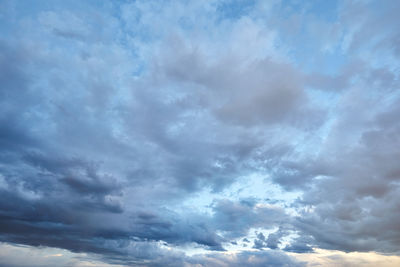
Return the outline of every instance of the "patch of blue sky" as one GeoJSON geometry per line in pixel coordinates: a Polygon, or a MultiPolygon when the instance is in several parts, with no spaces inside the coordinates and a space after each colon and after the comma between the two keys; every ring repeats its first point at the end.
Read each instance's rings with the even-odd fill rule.
{"type": "Polygon", "coordinates": [[[293,191],[289,192],[281,189],[278,185],[274,184],[268,177],[268,175],[260,173],[254,173],[246,176],[239,177],[232,185],[221,192],[214,192],[210,189],[205,189],[195,194],[173,209],[179,212],[185,212],[189,208],[192,210],[197,210],[204,213],[212,214],[212,206],[215,201],[219,199],[228,199],[232,201],[240,201],[253,200],[260,204],[270,205],[283,208],[291,214],[296,214],[295,209],[288,208],[297,198],[301,196],[301,191],[293,191]]]}
{"type": "Polygon", "coordinates": [[[283,1],[279,7],[276,7],[277,17],[286,19],[277,24],[279,39],[277,46],[286,45],[290,47],[289,56],[298,67],[303,71],[308,73],[316,71],[327,74],[337,74],[340,67],[346,64],[347,58],[340,47],[341,41],[339,31],[335,28],[338,17],[338,1],[313,1],[307,2],[294,0],[283,1]]]}
{"type": "Polygon", "coordinates": [[[337,105],[341,98],[342,94],[334,91],[326,91],[315,89],[308,88],[307,93],[311,102],[313,106],[319,107],[326,112],[325,122],[317,129],[306,135],[304,139],[299,143],[303,151],[312,152],[310,153],[318,154],[319,150],[315,148],[321,148],[322,143],[325,141],[331,130],[332,125],[335,120],[335,113],[337,105]]]}
{"type": "Polygon", "coordinates": [[[226,19],[231,20],[235,20],[239,19],[243,16],[245,16],[249,14],[255,6],[256,2],[255,0],[229,0],[225,1],[220,1],[217,6],[217,11],[219,19],[222,20],[226,19]]]}
{"type": "Polygon", "coordinates": [[[295,65],[299,67],[303,72],[308,73],[318,72],[322,74],[331,75],[336,75],[340,73],[341,68],[348,63],[349,58],[340,47],[340,40],[328,40],[324,41],[320,39],[321,37],[318,32],[311,32],[306,29],[302,29],[299,33],[294,36],[283,36],[281,42],[285,43],[289,42],[294,44],[289,52],[289,55],[295,65]],[[325,46],[321,50],[321,44],[325,46]]]}
{"type": "Polygon", "coordinates": [[[348,61],[348,57],[342,53],[340,49],[336,49],[332,51],[318,51],[318,47],[304,41],[309,38],[307,37],[304,38],[300,37],[298,41],[299,45],[294,49],[290,51],[289,55],[295,65],[299,67],[304,73],[312,73],[317,72],[322,74],[331,75],[335,75],[339,74],[341,69],[348,61]]]}
{"type": "MultiPolygon", "coordinates": [[[[312,0],[314,1],[309,1],[312,3],[307,10],[306,13],[314,16],[319,17],[318,18],[328,22],[335,22],[338,18],[338,13],[339,1],[337,0],[312,0]]],[[[297,1],[301,3],[299,4],[304,4],[304,1],[297,1]]]]}
{"type": "Polygon", "coordinates": [[[283,16],[285,17],[295,14],[302,13],[309,16],[319,17],[318,18],[327,22],[334,22],[338,17],[338,10],[339,4],[337,0],[328,0],[330,1],[322,0],[305,1],[299,0],[282,0],[281,3],[281,11],[283,16]]]}
{"type": "Polygon", "coordinates": [[[90,0],[84,1],[71,1],[55,0],[51,1],[41,0],[28,0],[24,1],[5,1],[5,4],[13,7],[18,11],[18,15],[20,18],[33,16],[36,14],[51,10],[52,11],[56,12],[65,10],[69,10],[71,12],[75,11],[78,12],[96,9],[100,8],[101,9],[106,7],[103,1],[90,0]]]}

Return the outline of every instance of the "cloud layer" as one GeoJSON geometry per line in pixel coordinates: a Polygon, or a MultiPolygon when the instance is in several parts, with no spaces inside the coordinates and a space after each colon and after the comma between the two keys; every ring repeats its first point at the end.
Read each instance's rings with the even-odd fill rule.
{"type": "Polygon", "coordinates": [[[396,11],[400,7],[396,1],[336,1],[299,4],[295,1],[207,1],[118,1],[113,3],[48,1],[26,2],[4,1],[0,6],[0,212],[0,241],[13,244],[64,249],[74,253],[90,253],[106,264],[158,266],[301,266],[306,263],[292,257],[290,253],[310,253],[317,249],[398,254],[400,245],[399,188],[400,172],[398,161],[400,154],[399,63],[399,24],[396,11]]]}

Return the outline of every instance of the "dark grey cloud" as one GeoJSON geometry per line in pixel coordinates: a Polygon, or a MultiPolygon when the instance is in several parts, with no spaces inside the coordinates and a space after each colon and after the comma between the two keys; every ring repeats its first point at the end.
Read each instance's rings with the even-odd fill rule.
{"type": "MultiPolygon", "coordinates": [[[[207,255],[201,255],[185,256],[183,253],[173,252],[163,249],[154,243],[146,242],[137,242],[129,252],[130,256],[122,260],[117,256],[113,257],[108,263],[102,263],[96,256],[88,259],[79,259],[80,256],[74,259],[69,259],[63,255],[58,254],[42,255],[36,255],[39,249],[31,249],[24,247],[1,246],[9,254],[0,259],[0,266],[22,267],[27,266],[26,260],[33,262],[30,266],[52,266],[57,263],[60,266],[87,266],[91,264],[96,264],[96,266],[121,266],[120,264],[131,266],[226,266],[305,266],[303,263],[281,252],[275,251],[249,252],[242,252],[238,253],[233,256],[222,253],[210,253],[207,255]],[[15,255],[24,256],[24,261],[15,257],[15,255]]],[[[52,252],[61,252],[57,250],[52,252]]]]}
{"type": "Polygon", "coordinates": [[[265,241],[266,246],[271,249],[277,249],[280,244],[282,243],[282,239],[283,237],[288,235],[289,233],[288,229],[283,228],[285,227],[280,227],[277,231],[269,234],[268,237],[265,241]]]}
{"type": "Polygon", "coordinates": [[[247,126],[263,124],[288,123],[300,127],[310,124],[319,124],[323,111],[308,105],[308,100],[304,88],[302,73],[287,62],[277,62],[269,58],[256,59],[247,64],[238,56],[232,55],[226,57],[222,55],[220,60],[214,63],[210,56],[197,45],[184,42],[179,36],[175,36],[167,44],[169,54],[156,63],[156,71],[164,72],[166,76],[180,82],[185,88],[192,84],[202,90],[200,103],[209,107],[216,117],[224,122],[247,126]]]}
{"type": "Polygon", "coordinates": [[[265,248],[266,246],[266,239],[263,233],[261,231],[259,234],[258,232],[256,239],[254,240],[254,244],[253,248],[260,249],[265,248]]]}
{"type": "MultiPolygon", "coordinates": [[[[306,253],[313,252],[313,248],[312,247],[314,243],[314,241],[312,237],[308,236],[301,236],[294,239],[291,243],[283,248],[284,251],[299,253],[306,253]]],[[[274,242],[275,240],[271,241],[274,242]]]]}
{"type": "Polygon", "coordinates": [[[271,207],[257,206],[256,203],[249,205],[243,202],[235,203],[229,200],[220,200],[214,204],[213,208],[214,214],[213,219],[216,225],[216,228],[222,231],[225,231],[225,238],[232,238],[241,237],[247,234],[248,230],[255,227],[263,227],[267,229],[270,229],[280,224],[284,221],[290,219],[283,209],[276,207],[271,207]]]}
{"type": "MultiPolygon", "coordinates": [[[[383,110],[377,112],[369,117],[369,113],[348,114],[345,122],[339,123],[335,126],[341,129],[326,143],[339,143],[342,139],[340,132],[353,120],[359,120],[359,117],[368,116],[363,125],[363,130],[354,137],[355,143],[344,150],[339,147],[324,151],[314,163],[315,166],[322,165],[327,175],[313,182],[313,188],[306,192],[299,204],[312,207],[314,212],[305,211],[298,219],[297,226],[304,232],[313,236],[318,245],[325,248],[349,251],[365,251],[398,252],[398,223],[396,198],[397,200],[399,192],[398,183],[398,165],[396,161],[398,154],[398,137],[399,129],[397,119],[399,112],[397,99],[383,110]]],[[[317,176],[321,174],[311,172],[311,176],[317,176]]]]}

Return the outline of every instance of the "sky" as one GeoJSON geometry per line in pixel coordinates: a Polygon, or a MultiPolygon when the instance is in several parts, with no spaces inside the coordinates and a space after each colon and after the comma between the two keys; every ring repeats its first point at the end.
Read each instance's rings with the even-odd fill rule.
{"type": "Polygon", "coordinates": [[[400,22],[398,18],[400,0],[308,0],[270,0],[148,1],[118,0],[114,1],[2,0],[0,4],[0,267],[37,267],[212,266],[400,266],[400,22]]]}

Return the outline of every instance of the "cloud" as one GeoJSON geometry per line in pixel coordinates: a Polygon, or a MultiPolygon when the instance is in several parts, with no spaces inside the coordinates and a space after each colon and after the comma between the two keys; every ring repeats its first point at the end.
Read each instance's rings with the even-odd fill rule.
{"type": "Polygon", "coordinates": [[[398,165],[400,138],[398,80],[397,21],[395,1],[389,1],[376,8],[377,3],[353,1],[328,4],[298,4],[276,1],[266,4],[261,2],[201,1],[86,3],[73,3],[38,1],[34,5],[5,1],[0,7],[0,126],[0,240],[5,243],[63,249],[76,253],[85,253],[111,264],[161,266],[199,265],[232,266],[302,266],[289,253],[308,253],[320,248],[344,251],[371,251],[399,254],[399,170],[398,165]],[[254,175],[261,177],[259,183],[249,185],[254,175]]]}
{"type": "Polygon", "coordinates": [[[204,256],[197,260],[195,259],[190,262],[199,264],[202,266],[260,266],[305,266],[304,264],[280,252],[272,251],[263,251],[261,252],[244,252],[230,255],[228,254],[215,254],[204,256]]]}
{"type": "Polygon", "coordinates": [[[226,231],[226,237],[232,238],[237,237],[244,236],[250,228],[261,227],[267,228],[272,228],[281,223],[288,218],[283,209],[277,207],[265,205],[248,204],[241,202],[237,203],[227,200],[220,200],[215,203],[213,209],[214,213],[213,220],[215,221],[217,229],[224,231],[226,231]]]}
{"type": "Polygon", "coordinates": [[[356,109],[357,113],[346,113],[332,130],[333,133],[326,143],[326,148],[313,165],[322,165],[327,177],[314,181],[314,189],[305,192],[301,203],[312,206],[313,212],[305,212],[298,220],[298,225],[302,231],[313,235],[320,247],[332,249],[339,249],[347,251],[367,251],[394,252],[398,251],[398,245],[397,238],[386,238],[389,233],[392,237],[397,235],[398,230],[395,222],[398,221],[395,200],[399,193],[398,182],[398,169],[395,159],[397,155],[399,125],[394,118],[398,116],[398,99],[384,107],[377,107],[378,111],[362,112],[364,104],[360,104],[360,110],[356,109]],[[347,139],[356,141],[345,149],[340,148],[340,142],[344,140],[341,135],[353,120],[359,121],[360,131],[347,139]],[[338,144],[336,150],[330,145],[338,144]],[[318,228],[312,227],[318,224],[318,228]]]}

